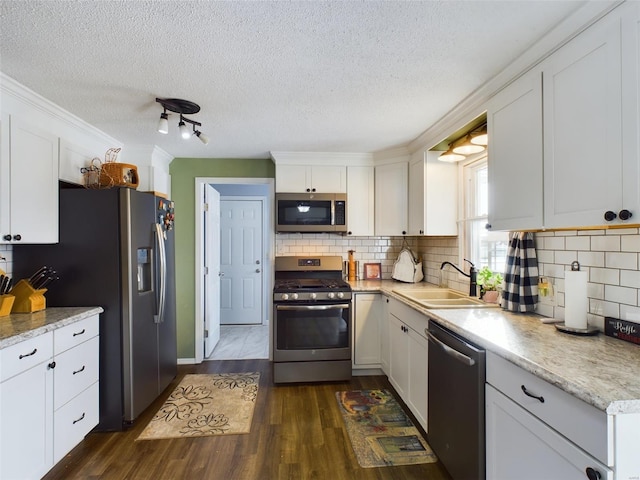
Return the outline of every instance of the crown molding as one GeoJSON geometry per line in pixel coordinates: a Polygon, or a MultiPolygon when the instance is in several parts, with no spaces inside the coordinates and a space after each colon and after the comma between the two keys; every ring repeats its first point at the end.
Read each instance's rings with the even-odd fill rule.
{"type": "Polygon", "coordinates": [[[369,153],[331,152],[294,152],[272,151],[270,153],[272,161],[277,165],[315,165],[340,166],[373,165],[373,154],[369,153]]]}

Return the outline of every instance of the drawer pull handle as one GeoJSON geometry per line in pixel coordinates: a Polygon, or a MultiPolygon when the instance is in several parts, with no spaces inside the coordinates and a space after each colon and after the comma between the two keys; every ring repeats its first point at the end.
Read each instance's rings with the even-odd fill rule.
{"type": "Polygon", "coordinates": [[[85,370],[85,366],[83,364],[82,368],[76,371],[73,371],[72,374],[75,375],[75,374],[83,372],[85,370]]]}
{"type": "Polygon", "coordinates": [[[75,424],[81,421],[85,418],[85,413],[83,412],[82,416],[79,418],[73,421],[73,424],[75,424]]]}
{"type": "Polygon", "coordinates": [[[537,396],[529,392],[524,385],[521,385],[521,388],[524,394],[532,398],[534,398],[538,400],[542,403],[546,402],[545,401],[543,397],[544,396],[537,396]]]}
{"type": "Polygon", "coordinates": [[[23,354],[19,355],[19,359],[22,359],[26,357],[32,356],[37,353],[37,348],[33,348],[35,349],[31,352],[27,354],[23,354]]]}
{"type": "Polygon", "coordinates": [[[84,334],[85,333],[85,329],[83,329],[79,332],[75,333],[73,333],[73,337],[84,334]]]}
{"type": "Polygon", "coordinates": [[[586,474],[588,479],[591,480],[597,480],[601,479],[601,475],[599,471],[596,470],[591,467],[587,467],[586,470],[586,474]]]}

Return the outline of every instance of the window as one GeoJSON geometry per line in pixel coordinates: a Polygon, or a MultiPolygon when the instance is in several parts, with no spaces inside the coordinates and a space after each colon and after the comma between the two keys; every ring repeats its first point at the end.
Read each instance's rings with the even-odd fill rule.
{"type": "Polygon", "coordinates": [[[463,207],[461,227],[464,244],[461,250],[463,257],[472,261],[478,270],[487,265],[492,271],[503,273],[505,268],[508,239],[508,232],[492,232],[485,229],[488,221],[488,174],[487,157],[485,156],[462,167],[464,183],[463,194],[464,198],[462,203],[463,207]]]}

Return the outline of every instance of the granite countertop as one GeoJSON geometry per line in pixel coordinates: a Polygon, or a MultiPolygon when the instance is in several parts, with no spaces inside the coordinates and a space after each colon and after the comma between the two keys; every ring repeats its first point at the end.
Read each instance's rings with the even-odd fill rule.
{"type": "Polygon", "coordinates": [[[85,319],[103,312],[103,307],[52,307],[33,313],[25,313],[11,314],[8,316],[0,317],[0,349],[10,346],[25,340],[85,319]]]}
{"type": "Polygon", "coordinates": [[[436,286],[427,283],[407,284],[391,280],[356,282],[351,284],[354,292],[381,292],[393,297],[421,312],[474,343],[506,359],[593,406],[612,415],[626,413],[640,413],[640,379],[637,374],[637,367],[640,363],[640,346],[609,337],[601,333],[594,336],[578,336],[561,333],[551,324],[542,323],[541,316],[534,314],[521,314],[508,312],[499,308],[465,309],[426,309],[396,293],[392,290],[416,289],[436,286]]]}

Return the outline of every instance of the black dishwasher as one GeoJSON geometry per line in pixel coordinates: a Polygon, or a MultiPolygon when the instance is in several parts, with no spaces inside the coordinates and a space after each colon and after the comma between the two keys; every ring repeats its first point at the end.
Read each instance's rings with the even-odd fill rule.
{"type": "Polygon", "coordinates": [[[464,338],[431,320],[426,331],[430,343],[428,353],[428,442],[454,480],[485,480],[485,351],[469,342],[464,338]]]}

